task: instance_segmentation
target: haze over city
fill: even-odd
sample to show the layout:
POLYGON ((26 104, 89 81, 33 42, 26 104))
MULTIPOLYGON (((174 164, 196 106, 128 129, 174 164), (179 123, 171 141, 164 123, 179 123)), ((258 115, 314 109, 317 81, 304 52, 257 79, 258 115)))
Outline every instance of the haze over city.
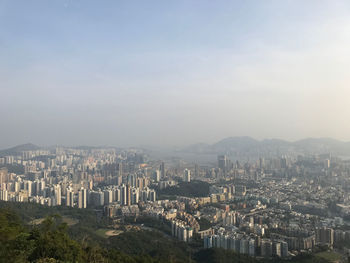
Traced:
POLYGON ((1 132, 0 149, 29 142, 41 145, 105 145, 124 146, 143 145, 182 146, 199 142, 213 143, 225 137, 247 135, 258 139, 279 138, 293 141, 308 137, 331 137, 350 142, 349 108, 350 28, 350 3, 346 1, 218 1, 67 1, 20 1, 0 0, 0 94, 1 132))
POLYGON ((350 124, 348 120, 350 91, 350 0, 175 0, 0 0, 0 262, 151 263, 350 263, 350 124))

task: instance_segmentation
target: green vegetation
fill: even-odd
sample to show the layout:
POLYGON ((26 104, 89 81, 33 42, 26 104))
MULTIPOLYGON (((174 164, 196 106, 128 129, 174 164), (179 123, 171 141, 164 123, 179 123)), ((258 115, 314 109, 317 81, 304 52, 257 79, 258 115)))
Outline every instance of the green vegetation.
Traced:
POLYGON ((195 258, 197 262, 206 263, 237 263, 253 263, 258 262, 257 260, 251 257, 233 252, 232 250, 216 249, 204 249, 199 251, 199 252, 195 254, 195 258))
POLYGON ((0 169, 4 167, 7 168, 8 172, 11 173, 20 174, 18 175, 24 174, 24 166, 19 164, 2 164, 4 165, 0 165, 0 169))
POLYGON ((198 222, 200 226, 200 231, 206 230, 210 228, 211 228, 212 225, 211 224, 209 220, 203 217, 201 217, 198 221, 198 222))
POLYGON ((92 246, 85 242, 80 243, 70 238, 67 231, 67 224, 63 222, 61 216, 48 216, 40 225, 27 228, 22 224, 18 216, 8 209, 0 209, 0 256, 1 262, 9 262, 7 263, 18 262, 126 262, 130 263, 143 262, 158 262, 148 256, 142 257, 125 255, 124 253, 112 249, 106 250, 98 246, 92 246))
POLYGON ((268 259, 263 260, 262 263, 328 263, 332 262, 324 258, 316 256, 317 255, 307 253, 303 253, 301 254, 296 256, 291 259, 287 260, 284 260, 276 257, 276 258, 271 259, 267 260, 268 259))
POLYGON ((337 261, 341 259, 341 256, 338 254, 334 252, 329 251, 326 251, 322 252, 315 254, 316 257, 327 260, 331 262, 337 261))
POLYGON ((68 226, 72 226, 79 223, 80 222, 76 219, 74 219, 68 216, 63 216, 62 218, 63 222, 67 224, 68 226))
POLYGON ((143 217, 138 217, 135 221, 134 218, 126 218, 125 221, 126 223, 135 224, 142 224, 147 227, 158 230, 166 234, 171 235, 171 226, 170 222, 163 220, 159 220, 152 217, 146 216, 141 216, 143 217))
POLYGON ((65 218, 69 224, 76 224, 77 222, 82 223, 86 226, 97 228, 102 225, 104 226, 108 225, 108 220, 102 216, 102 211, 95 210, 89 209, 81 209, 64 206, 57 206, 51 207, 38 204, 34 203, 28 203, 8 202, 0 201, 0 208, 4 208, 9 209, 15 212, 20 218, 24 222, 29 222, 35 219, 41 219, 53 214, 58 214, 65 218))
POLYGON ((96 245, 103 244, 106 238, 103 237, 95 231, 101 228, 108 228, 111 222, 106 218, 102 216, 102 211, 87 209, 81 209, 63 206, 50 207, 32 203, 26 203, 6 202, 0 201, 0 209, 5 208, 15 212, 24 223, 31 226, 40 224, 46 217, 53 215, 59 215, 62 217, 62 221, 66 223, 69 227, 67 230, 70 236, 74 237, 75 240, 83 240, 88 239, 90 243, 96 245))
POLYGON ((29 143, 26 144, 18 145, 14 147, 2 150, 0 150, 0 157, 3 157, 8 155, 12 155, 16 156, 17 155, 21 155, 23 151, 33 151, 41 149, 37 146, 33 144, 29 143))
MULTIPOLYGON (((16 222, 15 227, 16 232, 12 233, 4 222, 0 221, 3 230, 0 234, 3 241, 0 245, 2 249, 1 259, 8 259, 4 262, 41 262, 48 258, 53 258, 60 262, 175 262, 187 262, 192 250, 187 245, 159 232, 153 231, 132 231, 113 236, 107 237, 106 232, 108 228, 107 220, 100 217, 96 211, 86 209, 78 209, 66 207, 49 207, 27 203, 0 202, 0 215, 5 214, 5 210, 12 217, 18 219, 5 222, 16 222), (64 220, 69 215, 70 220, 78 220, 78 223, 68 227, 64 220), (2 233, 8 233, 13 239, 6 238, 2 233), (27 225, 20 223, 22 218, 23 222, 32 223, 27 225), (13 211, 17 211, 18 217, 13 211), (14 253, 17 257, 11 257, 14 253), (62 258, 61 254, 67 255, 62 258), (58 214, 52 217, 51 214, 58 214), (74 237, 73 241, 69 236, 74 237), (18 251, 23 251, 23 255, 18 251), (109 249, 101 249, 102 247, 109 249), (94 261, 92 257, 97 259, 94 261)), ((142 218, 138 223, 163 231, 169 232, 170 227, 164 223, 151 218, 142 218)))
MULTIPOLYGON (((0 262, 7 262, 122 262, 134 263, 151 262, 234 262, 248 263, 253 262, 272 263, 283 262, 320 263, 328 263, 339 258, 337 254, 330 252, 320 252, 315 255, 307 254, 300 255, 290 260, 282 260, 278 258, 259 260, 227 250, 219 249, 201 249, 202 240, 195 240, 190 243, 180 242, 166 234, 170 232, 169 224, 147 217, 141 217, 136 220, 131 220, 131 224, 143 224, 140 231, 133 228, 125 232, 118 231, 118 235, 107 236, 106 232, 113 230, 111 223, 97 211, 86 209, 78 209, 66 207, 47 207, 39 205, 24 203, 10 203, 0 202, 0 262), (151 232, 148 227, 157 230, 151 232)), ((202 219, 200 224, 209 226, 208 222, 202 219)))
POLYGON ((160 190, 156 193, 160 196, 164 196, 164 195, 168 196, 172 196, 177 195, 177 196, 196 197, 205 197, 209 195, 209 184, 205 182, 201 181, 194 181, 190 182, 181 182, 176 186, 168 187, 164 189, 160 190))
POLYGON ((177 241, 171 238, 166 237, 161 233, 153 231, 130 231, 116 236, 110 237, 109 240, 110 248, 123 251, 125 253, 131 255, 138 255, 136 256, 148 255, 157 260, 161 262, 192 262, 191 257, 191 249, 183 242, 177 241))
POLYGON ((108 238, 108 235, 107 237, 106 232, 111 230, 113 229, 108 229, 102 228, 95 231, 95 233, 99 236, 103 238, 108 238))

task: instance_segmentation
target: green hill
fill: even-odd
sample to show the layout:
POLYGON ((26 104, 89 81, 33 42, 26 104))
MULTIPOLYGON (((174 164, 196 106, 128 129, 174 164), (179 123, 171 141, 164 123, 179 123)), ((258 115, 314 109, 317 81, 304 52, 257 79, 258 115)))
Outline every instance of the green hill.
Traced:
POLYGON ((284 262, 325 263, 330 262, 326 259, 309 254, 301 255, 290 260, 272 259, 260 260, 228 250, 218 249, 201 249, 198 243, 186 243, 178 241, 160 230, 153 231, 148 226, 148 230, 135 228, 115 236, 102 236, 98 234, 101 229, 110 229, 111 223, 107 218, 103 217, 100 211, 87 209, 80 209, 61 206, 51 207, 28 203, 0 202, 0 262, 41 262, 122 262, 134 263, 151 262, 165 263, 170 262, 228 262, 251 263, 259 262, 264 263, 284 262))

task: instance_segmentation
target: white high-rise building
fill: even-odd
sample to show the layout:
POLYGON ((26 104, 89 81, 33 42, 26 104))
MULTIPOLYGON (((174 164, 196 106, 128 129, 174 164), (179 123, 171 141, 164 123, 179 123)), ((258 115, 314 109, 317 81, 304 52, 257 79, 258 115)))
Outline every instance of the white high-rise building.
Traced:
POLYGON ((121 198, 121 190, 119 189, 114 189, 114 201, 119 202, 120 202, 121 198))
POLYGON ((186 182, 190 182, 191 180, 191 171, 187 169, 185 169, 184 172, 184 181, 186 182))
POLYGON ((8 201, 8 191, 6 190, 0 190, 0 200, 7 201, 8 201))
POLYGON ((161 181, 160 180, 160 171, 158 170, 157 169, 154 173, 154 180, 157 182, 161 181))
POLYGON ((61 205, 61 186, 59 185, 55 185, 54 188, 55 197, 56 205, 61 205))
POLYGON ((87 190, 83 188, 80 191, 79 189, 78 196, 78 208, 86 208, 87 206, 87 190))
POLYGON ((28 194, 28 197, 31 197, 32 196, 33 182, 31 181, 27 181, 26 183, 27 185, 26 186, 28 194))
POLYGON ((132 189, 131 194, 131 203, 133 204, 137 204, 139 201, 139 191, 136 189, 132 189))
POLYGON ((67 189, 66 198, 66 205, 72 207, 74 207, 74 193, 71 189, 67 189))
POLYGON ((157 201, 156 200, 156 191, 152 190, 149 192, 149 200, 153 202, 157 201))
POLYGON ((104 204, 106 205, 113 202, 114 200, 113 195, 113 191, 111 190, 104 190, 104 204))
POLYGON ((21 189, 21 183, 18 181, 16 181, 14 185, 14 190, 16 193, 20 191, 21 189))

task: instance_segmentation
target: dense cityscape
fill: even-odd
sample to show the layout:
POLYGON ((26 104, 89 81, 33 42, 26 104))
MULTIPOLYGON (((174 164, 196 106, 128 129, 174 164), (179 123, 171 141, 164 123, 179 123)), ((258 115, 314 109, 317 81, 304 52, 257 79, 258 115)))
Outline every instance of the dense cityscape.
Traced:
POLYGON ((143 220, 149 218, 166 224, 169 230, 163 233, 186 243, 200 242, 202 248, 220 248, 259 258, 293 258, 301 253, 317 251, 324 249, 337 254, 341 258, 346 258, 350 248, 350 196, 348 192, 350 166, 350 162, 326 153, 310 155, 300 154, 270 158, 261 157, 255 160, 231 160, 226 154, 217 155, 217 160, 206 165, 188 162, 182 159, 154 160, 140 149, 127 149, 84 147, 80 148, 58 147, 51 149, 42 149, 33 145, 25 145, 21 148, 35 148, 35 150, 20 150, 21 146, 9 156, 4 151, 0 161, 0 200, 10 202, 35 203, 46 206, 67 206, 82 209, 94 209, 111 220, 107 233, 111 236, 118 235, 120 226, 134 224, 144 227, 143 220))
POLYGON ((248 0, 172 0, 0 0, 0 263, 350 263, 350 123, 347 119, 350 114, 349 100, 350 96, 350 0, 248 0))

